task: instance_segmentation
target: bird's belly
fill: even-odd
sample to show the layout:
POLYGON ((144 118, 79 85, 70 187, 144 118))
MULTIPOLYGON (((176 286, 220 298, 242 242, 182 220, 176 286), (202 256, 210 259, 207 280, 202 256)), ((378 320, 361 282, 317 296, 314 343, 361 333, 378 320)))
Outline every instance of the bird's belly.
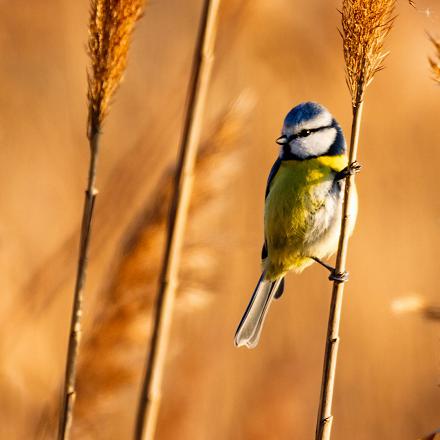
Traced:
POLYGON ((304 236, 303 251, 305 255, 321 258, 326 257, 334 252, 337 247, 340 228, 340 224, 342 209, 342 196, 341 185, 337 182, 333 182, 329 185, 322 184, 314 190, 313 200, 323 200, 322 204, 317 211, 312 212, 313 206, 309 212, 308 227, 304 236))

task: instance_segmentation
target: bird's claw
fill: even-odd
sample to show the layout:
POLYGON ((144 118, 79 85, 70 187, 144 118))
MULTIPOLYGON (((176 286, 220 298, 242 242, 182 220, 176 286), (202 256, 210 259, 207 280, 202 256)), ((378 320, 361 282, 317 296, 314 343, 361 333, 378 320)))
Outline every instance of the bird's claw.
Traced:
POLYGON ((337 180, 341 180, 344 179, 349 176, 358 173, 361 169, 362 167, 360 163, 356 161, 354 161, 342 170, 336 174, 338 175, 336 176, 337 180))
POLYGON ((362 165, 357 161, 355 160, 350 164, 348 168, 349 168, 349 174, 354 174, 358 173, 362 169, 362 165))
POLYGON ((333 270, 329 276, 329 280, 339 283, 344 283, 348 281, 349 277, 349 273, 347 271, 339 272, 335 271, 337 270, 333 270))

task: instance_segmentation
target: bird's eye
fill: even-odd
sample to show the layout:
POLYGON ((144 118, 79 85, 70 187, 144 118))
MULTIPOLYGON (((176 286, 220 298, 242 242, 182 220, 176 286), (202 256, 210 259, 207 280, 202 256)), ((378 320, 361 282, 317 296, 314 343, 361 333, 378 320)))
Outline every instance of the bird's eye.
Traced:
POLYGON ((305 137, 311 134, 311 130, 302 130, 299 134, 300 137, 305 137))

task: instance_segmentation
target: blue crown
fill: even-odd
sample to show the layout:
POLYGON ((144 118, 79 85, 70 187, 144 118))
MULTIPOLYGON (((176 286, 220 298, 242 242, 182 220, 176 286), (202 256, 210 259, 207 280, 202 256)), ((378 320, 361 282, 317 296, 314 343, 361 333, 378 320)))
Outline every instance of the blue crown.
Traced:
POLYGON ((311 102, 305 102, 296 106, 291 110, 289 112, 285 118, 284 123, 285 126, 294 126, 302 122, 310 120, 322 113, 329 113, 327 109, 321 105, 317 103, 311 102))

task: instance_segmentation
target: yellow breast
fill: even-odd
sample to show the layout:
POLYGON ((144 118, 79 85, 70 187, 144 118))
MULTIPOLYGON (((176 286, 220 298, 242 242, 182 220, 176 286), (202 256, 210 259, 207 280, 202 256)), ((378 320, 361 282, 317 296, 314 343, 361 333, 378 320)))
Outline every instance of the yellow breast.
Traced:
POLYGON ((291 269, 301 270, 312 262, 303 252, 305 238, 309 225, 310 215, 317 211, 324 202, 324 197, 318 197, 314 194, 316 187, 322 183, 333 181, 333 172, 342 170, 347 164, 347 159, 345 155, 338 156, 322 156, 317 158, 300 161, 291 160, 282 162, 281 166, 271 183, 269 194, 266 199, 265 210, 265 234, 268 250, 268 257, 264 263, 267 278, 274 279, 291 269))

